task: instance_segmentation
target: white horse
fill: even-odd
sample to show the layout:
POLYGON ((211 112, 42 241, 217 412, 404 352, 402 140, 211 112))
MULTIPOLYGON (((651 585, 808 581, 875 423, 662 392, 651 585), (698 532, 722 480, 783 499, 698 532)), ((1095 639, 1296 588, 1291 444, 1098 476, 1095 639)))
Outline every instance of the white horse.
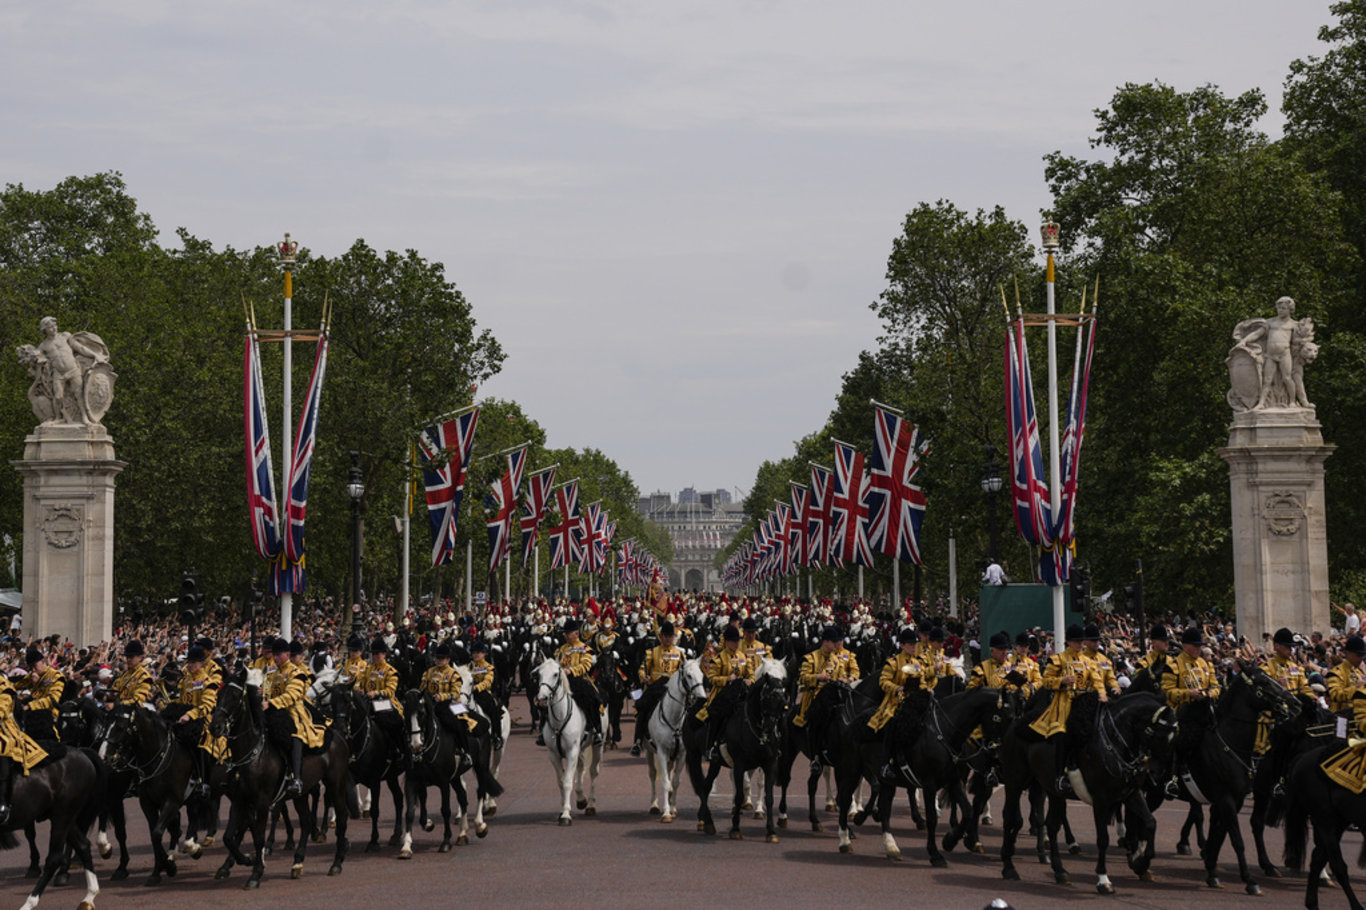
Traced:
POLYGON ((660 813, 663 824, 673 822, 677 815, 677 791, 686 756, 681 729, 686 718, 688 699, 705 697, 703 675, 698 659, 687 660, 668 681, 662 698, 649 720, 646 747, 651 788, 650 814, 660 813), (662 810, 659 804, 661 796, 663 801, 662 810))
POLYGON ((566 826, 572 824, 570 805, 571 789, 577 799, 577 805, 588 817, 596 814, 595 789, 603 748, 601 744, 593 744, 586 717, 571 696, 568 677, 559 663, 547 658, 532 671, 537 683, 536 701, 547 709, 542 731, 549 757, 559 781, 562 797, 562 810, 559 816, 559 825, 566 826), (588 792, 585 796, 583 781, 585 773, 589 776, 588 792))

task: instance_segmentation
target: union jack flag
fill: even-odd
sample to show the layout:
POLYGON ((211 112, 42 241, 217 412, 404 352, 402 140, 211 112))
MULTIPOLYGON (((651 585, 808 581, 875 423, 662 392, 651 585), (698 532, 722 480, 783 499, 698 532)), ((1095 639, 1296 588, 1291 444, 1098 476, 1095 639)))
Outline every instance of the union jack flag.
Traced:
POLYGON ((452 562, 456 542, 457 520, 480 410, 474 408, 448 421, 426 427, 418 436, 417 444, 422 470, 432 536, 432 565, 435 567, 452 562))
POLYGON ((833 535, 832 531, 833 517, 832 509, 834 497, 834 478, 832 470, 811 463, 811 488, 810 492, 811 508, 811 523, 808 530, 809 540, 808 561, 813 568, 821 568, 828 564, 838 567, 843 564, 831 556, 833 535))
POLYGON ((870 482, 864 467, 864 456, 847 443, 835 442, 835 474, 834 493, 831 505, 834 537, 831 543, 832 560, 837 556, 842 563, 873 566, 873 555, 868 536, 868 523, 870 519, 868 500, 870 482))
POLYGON ((490 485, 495 508, 493 516, 487 521, 490 553, 489 572, 493 572, 509 556, 513 525, 518 506, 519 490, 527 459, 528 446, 524 445, 507 454, 507 471, 498 482, 490 485))
POLYGON ((540 528, 548 512, 550 501, 550 493, 556 474, 556 468, 552 466, 531 475, 527 478, 527 496, 524 506, 524 512, 520 520, 522 551, 522 568, 526 567, 535 549, 540 528))
POLYGON ((792 519, 790 531, 791 535, 791 546, 796 566, 806 567, 810 565, 809 540, 812 515, 810 492, 807 487, 794 481, 791 485, 792 519))
POLYGON ((570 563, 580 561, 581 535, 581 520, 578 502, 578 480, 574 479, 555 491, 560 523, 549 530, 551 569, 559 569, 567 567, 570 563))
POLYGON ((634 584, 636 566, 634 554, 634 539, 625 540, 618 552, 617 567, 619 583, 624 586, 634 584))
POLYGON ((260 362, 259 341, 250 329, 247 333, 244 360, 244 397, 247 493, 249 516, 255 549, 261 558, 272 561, 281 551, 278 508, 274 487, 274 479, 260 362))
POLYGON ((1023 538, 1032 545, 1050 548, 1053 542, 1049 492, 1045 476, 1023 321, 1018 319, 1008 328, 1005 353, 1006 361, 1007 421, 1011 444, 1011 484, 1013 508, 1017 526, 1023 538))
POLYGON ((793 575, 797 549, 794 545, 793 539, 795 532, 794 512, 791 506, 778 501, 775 516, 779 540, 779 564, 778 571, 781 576, 793 575))
POLYGON ((876 516, 870 529, 870 543, 873 549, 886 555, 923 566, 919 541, 926 503, 924 492, 913 482, 921 466, 920 458, 929 447, 917 428, 902 417, 881 406, 875 406, 874 423, 875 444, 870 467, 871 496, 876 516))
POLYGON ((288 503, 286 509, 287 530, 284 540, 283 557, 278 561, 274 570, 275 593, 303 593, 306 584, 305 559, 305 525, 309 483, 315 447, 322 388, 326 365, 328 346, 328 333, 324 327, 319 337, 314 366, 298 426, 291 463, 288 503))
POLYGON ((1090 374, 1094 352, 1096 321, 1093 307, 1091 322, 1085 332, 1079 330, 1068 407, 1068 417, 1061 443, 1060 470, 1062 485, 1059 513, 1053 529, 1054 544, 1041 554, 1041 575, 1046 583, 1056 586, 1066 582, 1070 576, 1071 564, 1075 557, 1075 529, 1074 520, 1082 443, 1084 438, 1090 374))
POLYGON ((588 574, 601 572, 605 568, 606 556, 606 516, 599 501, 590 504, 582 518, 581 534, 580 571, 588 574))

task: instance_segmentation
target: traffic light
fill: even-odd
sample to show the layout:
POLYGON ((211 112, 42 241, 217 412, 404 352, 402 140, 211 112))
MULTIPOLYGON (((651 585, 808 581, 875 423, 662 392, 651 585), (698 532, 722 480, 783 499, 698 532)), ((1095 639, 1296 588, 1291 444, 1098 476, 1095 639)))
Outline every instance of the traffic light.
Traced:
POLYGON ((181 592, 178 600, 179 618, 181 625, 189 627, 197 624, 203 618, 203 595, 198 591, 195 573, 191 571, 185 573, 182 579, 181 592))

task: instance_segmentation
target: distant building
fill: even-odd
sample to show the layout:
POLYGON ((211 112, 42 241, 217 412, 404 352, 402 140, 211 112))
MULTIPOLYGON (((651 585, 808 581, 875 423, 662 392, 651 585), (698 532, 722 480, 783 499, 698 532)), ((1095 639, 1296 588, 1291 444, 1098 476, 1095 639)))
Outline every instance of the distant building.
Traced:
POLYGON ((667 492, 656 492, 638 499, 638 509, 644 517, 661 526, 670 534, 674 545, 674 557, 668 569, 670 587, 675 590, 721 592, 721 578, 715 564, 715 556, 730 543, 745 521, 743 506, 731 502, 729 491, 718 490, 699 493, 691 487, 680 492, 677 503, 667 492))

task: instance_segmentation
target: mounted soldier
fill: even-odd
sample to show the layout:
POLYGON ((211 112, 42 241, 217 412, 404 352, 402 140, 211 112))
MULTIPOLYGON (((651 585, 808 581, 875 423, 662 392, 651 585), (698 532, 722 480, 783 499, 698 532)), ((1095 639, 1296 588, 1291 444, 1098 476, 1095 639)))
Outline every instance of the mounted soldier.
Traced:
POLYGON ((277 637, 272 644, 271 654, 276 671, 267 675, 261 694, 266 712, 266 725, 272 741, 288 761, 284 795, 291 797, 302 794, 302 761, 304 748, 319 749, 324 745, 325 727, 315 722, 309 710, 306 677, 301 667, 291 661, 289 641, 277 637))
MULTIPOLYGON (((1348 637, 1344 646, 1344 658, 1327 676, 1327 684, 1330 709, 1340 716, 1351 716, 1354 700, 1358 692, 1366 689, 1366 641, 1360 635, 1353 635, 1348 637)), ((1365 690, 1362 697, 1366 697, 1365 690)))
POLYGON ((752 682, 757 665, 752 663, 740 648, 741 633, 735 625, 728 624, 723 631, 723 646, 711 662, 707 675, 711 687, 707 701, 696 715, 697 720, 707 723, 707 749, 705 753, 709 761, 715 761, 719 757, 716 747, 727 716, 715 716, 711 710, 721 692, 737 679, 747 685, 752 682))
POLYGON ((1067 748, 1068 723, 1074 698, 1079 694, 1089 691, 1097 692, 1102 701, 1107 699, 1103 684, 1094 664, 1086 658, 1081 648, 1084 631, 1081 626, 1073 624, 1065 629, 1065 651, 1051 656, 1042 674, 1041 686, 1053 693, 1052 699, 1042 714, 1029 725, 1030 729, 1046 740, 1053 740, 1056 752, 1057 790, 1069 796, 1075 796, 1069 775, 1076 772, 1067 748))
POLYGON ((504 747, 500 721, 503 709, 494 693, 494 685, 496 681, 496 672, 494 666, 487 660, 488 646, 487 642, 481 638, 472 642, 470 647, 471 661, 468 667, 473 681, 473 691, 472 696, 477 707, 489 720, 491 728, 491 746, 495 751, 504 747))
POLYGON ((1137 666, 1138 670, 1146 670, 1155 680, 1160 678, 1172 668, 1171 660, 1168 654, 1169 644, 1169 632, 1164 624, 1155 624, 1149 632, 1150 648, 1147 654, 1139 661, 1137 666))
POLYGON ((154 682, 152 674, 144 664, 145 648, 139 640, 131 640, 125 646, 124 650, 126 669, 114 679, 110 690, 114 703, 139 705, 150 701, 154 682))
POLYGON ((369 699, 374 720, 400 754, 406 767, 411 764, 411 745, 404 729, 402 706, 398 699, 398 671, 387 662, 388 646, 382 638, 376 638, 371 645, 371 659, 357 678, 356 690, 369 699), (388 703, 382 710, 374 710, 380 703, 388 703))
POLYGON ((603 700, 595 684, 589 676, 595 660, 588 646, 580 640, 581 622, 571 618, 564 623, 565 642, 557 651, 554 658, 564 670, 569 680, 570 688, 576 702, 585 713, 594 746, 603 742, 602 726, 603 700))
POLYGON ((17 762, 24 776, 48 755, 31 737, 20 728, 15 718, 15 711, 18 695, 8 679, 0 674, 0 826, 9 821, 13 791, 14 769, 17 762))
POLYGON ((59 712, 58 707, 65 687, 66 679, 48 664, 46 657, 37 649, 29 648, 26 657, 26 663, 29 668, 28 685, 29 694, 26 704, 25 728, 37 739, 56 739, 55 723, 59 712))
POLYGON ((175 729, 183 744, 194 749, 195 760, 194 773, 191 784, 196 795, 206 799, 210 794, 209 783, 212 764, 223 760, 227 743, 222 737, 214 737, 210 731, 208 722, 216 705, 221 685, 221 676, 216 676, 209 670, 209 660, 202 646, 196 645, 189 649, 185 669, 179 681, 177 703, 170 706, 172 716, 166 718, 176 724, 175 729))
POLYGON ((908 690, 923 688, 924 667, 915 656, 917 636, 914 629, 906 627, 899 631, 897 641, 900 650, 885 661, 879 680, 879 685, 883 693, 883 701, 867 723, 868 728, 879 733, 896 713, 908 690))
POLYGON ((635 701, 636 719, 633 744, 630 750, 631 756, 640 756, 643 742, 647 739, 649 717, 659 702, 669 679, 682 665, 684 658, 682 650, 675 645, 675 629, 672 623, 665 621, 659 625, 659 645, 647 652, 638 676, 644 691, 640 699, 635 701))

